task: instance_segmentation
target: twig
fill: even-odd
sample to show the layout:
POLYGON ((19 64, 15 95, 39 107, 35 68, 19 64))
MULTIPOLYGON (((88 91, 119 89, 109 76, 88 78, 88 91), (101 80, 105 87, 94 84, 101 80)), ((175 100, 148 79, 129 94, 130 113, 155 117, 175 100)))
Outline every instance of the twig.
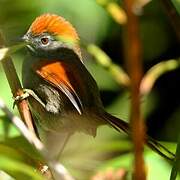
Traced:
POLYGON ((129 74, 131 81, 131 98, 132 96, 131 105, 131 116, 130 123, 132 130, 132 138, 134 143, 135 163, 134 176, 133 176, 135 180, 146 180, 145 165, 143 157, 143 147, 145 140, 145 130, 140 108, 140 84, 142 76, 142 65, 141 60, 142 62, 141 49, 140 38, 139 29, 139 25, 138 18, 133 11, 134 9, 134 5, 135 1, 131 0, 124 0, 124 4, 128 19, 126 26, 125 33, 126 31, 126 42, 125 46, 126 56, 126 61, 129 74))
POLYGON ((12 122, 19 130, 22 134, 27 140, 30 144, 34 145, 35 147, 42 156, 46 161, 48 164, 52 172, 54 172, 54 178, 58 180, 72 180, 74 179, 69 173, 63 165, 51 159, 49 159, 48 152, 45 148, 43 144, 41 142, 36 136, 36 135, 27 128, 23 122, 19 117, 15 116, 14 115, 7 107, 1 99, 0 100, 0 108, 12 122))
MULTIPOLYGON (((17 73, 11 58, 9 57, 7 57, 2 60, 2 62, 3 68, 5 72, 7 79, 13 95, 13 97, 21 96, 23 94, 23 90, 21 85, 20 82, 19 77, 18 79, 17 73)), ((22 119, 30 130, 33 132, 35 132, 34 130, 33 123, 30 111, 29 110, 28 104, 26 100, 22 100, 17 103, 17 106, 20 113, 20 115, 22 119)), ((3 47, 4 47, 4 41, 2 33, 0 31, 0 48, 3 47)))
POLYGON ((125 12, 118 4, 118 3, 112 1, 111 3, 111 1, 97 0, 96 1, 97 3, 105 8, 108 13, 110 14, 113 19, 113 20, 119 24, 125 24, 127 21, 127 17, 125 12))
POLYGON ((159 77, 163 74, 170 71, 177 69, 180 65, 180 59, 176 60, 172 59, 170 60, 161 62, 155 65, 148 70, 144 76, 141 82, 140 89, 141 95, 147 95, 151 90, 154 84, 159 77))
POLYGON ((170 22, 172 25, 177 36, 177 37, 179 40, 180 42, 180 17, 173 4, 172 5, 172 1, 168 0, 161 0, 161 4, 162 4, 167 15, 170 21, 170 22))
POLYGON ((126 72, 119 66, 113 63, 111 59, 104 51, 94 44, 89 44, 85 46, 84 46, 87 50, 89 54, 90 54, 95 58, 96 62, 102 66, 104 68, 109 71, 118 84, 122 85, 126 87, 129 87, 130 83, 130 80, 126 72))

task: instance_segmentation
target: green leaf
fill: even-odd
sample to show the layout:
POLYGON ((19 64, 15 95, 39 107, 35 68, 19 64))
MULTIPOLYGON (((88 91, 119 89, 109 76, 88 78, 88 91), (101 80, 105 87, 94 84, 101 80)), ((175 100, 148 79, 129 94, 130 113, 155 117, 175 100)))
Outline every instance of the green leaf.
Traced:
POLYGON ((15 137, 19 136, 20 133, 19 132, 10 121, 7 117, 3 116, 0 116, 0 141, 1 141, 7 138, 15 137))
POLYGON ((8 157, 1 154, 0 155, 0 169, 2 170, 16 179, 24 179, 31 180, 29 179, 36 180, 43 180, 44 178, 37 172, 33 168, 29 166, 24 163, 21 162, 8 157))
POLYGON ((0 147, 0 154, 4 156, 7 156, 8 158, 15 159, 19 161, 23 161, 26 159, 22 156, 24 156, 24 152, 23 154, 17 147, 16 149, 12 147, 5 144, 2 144, 1 142, 0 147))
POLYGON ((178 174, 179 171, 180 173, 180 135, 179 137, 176 151, 176 155, 175 159, 171 173, 170 180, 175 180, 178 174))
MULTIPOLYGON (((13 149, 17 151, 18 152, 16 153, 21 152, 21 156, 23 156, 23 159, 27 159, 30 158, 31 160, 31 161, 35 162, 39 161, 42 162, 44 161, 40 155, 34 147, 23 137, 17 129, 11 122, 9 119, 4 116, 0 116, 0 154, 7 154, 5 153, 9 151, 8 150, 13 151, 13 149), (3 150, 4 148, 6 149, 4 150, 3 150), (7 151, 6 148, 8 149, 7 151)), ((8 155, 13 155, 13 153, 8 153, 8 155)))
POLYGON ((44 162, 44 161, 40 155, 35 148, 24 139, 24 137, 20 136, 12 138, 10 138, 5 139, 5 140, 0 142, 0 148, 3 148, 0 150, 0 154, 7 154, 9 156, 17 157, 17 159, 25 160, 26 161, 28 159, 29 164, 36 166, 37 163, 40 162, 44 162), (16 152, 14 153, 16 154, 12 153, 12 154, 8 152, 16 152))
POLYGON ((17 160, 20 160, 26 163, 27 159, 29 164, 35 166, 40 162, 44 162, 43 158, 40 155, 34 147, 30 144, 27 141, 24 137, 20 135, 19 131, 14 126, 9 119, 4 116, 0 116, 0 154, 8 156, 10 159, 11 157, 17 160))

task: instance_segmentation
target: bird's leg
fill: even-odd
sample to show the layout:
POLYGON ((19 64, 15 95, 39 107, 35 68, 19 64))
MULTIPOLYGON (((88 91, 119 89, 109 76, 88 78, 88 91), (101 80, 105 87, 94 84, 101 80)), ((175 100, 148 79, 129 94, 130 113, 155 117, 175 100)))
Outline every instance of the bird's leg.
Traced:
POLYGON ((31 96, 32 97, 37 101, 45 108, 45 105, 42 101, 36 94, 33 90, 29 89, 23 89, 24 94, 20 95, 15 97, 14 99, 13 108, 15 106, 16 102, 21 101, 31 96))

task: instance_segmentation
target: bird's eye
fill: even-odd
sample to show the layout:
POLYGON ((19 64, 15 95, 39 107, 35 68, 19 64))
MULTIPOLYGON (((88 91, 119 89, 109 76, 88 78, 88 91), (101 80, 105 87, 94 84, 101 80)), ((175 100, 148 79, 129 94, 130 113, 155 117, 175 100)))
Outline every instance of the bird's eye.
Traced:
POLYGON ((43 37, 42 39, 41 37, 41 42, 43 45, 47 45, 49 42, 49 38, 47 37, 43 37))

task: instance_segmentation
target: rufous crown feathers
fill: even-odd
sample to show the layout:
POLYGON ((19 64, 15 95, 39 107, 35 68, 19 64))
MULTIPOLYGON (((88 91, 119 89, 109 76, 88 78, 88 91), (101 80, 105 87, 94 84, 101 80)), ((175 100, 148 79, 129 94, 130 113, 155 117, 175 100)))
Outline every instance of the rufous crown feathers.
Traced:
POLYGON ((57 15, 53 14, 44 14, 36 18, 30 27, 28 31, 29 32, 30 32, 34 35, 38 35, 42 33, 47 32, 52 34, 69 38, 76 40, 79 40, 78 34, 76 32, 75 28, 67 21, 63 18, 57 15))
POLYGON ((78 55, 81 61, 82 61, 81 53, 79 45, 79 38, 77 33, 75 29, 71 24, 62 17, 54 14, 51 14, 47 13, 49 14, 44 14, 36 18, 30 27, 28 31, 28 33, 30 33, 35 36, 46 32, 56 36, 58 36, 59 40, 64 40, 66 42, 76 43, 74 45, 74 49, 75 51, 78 55))

